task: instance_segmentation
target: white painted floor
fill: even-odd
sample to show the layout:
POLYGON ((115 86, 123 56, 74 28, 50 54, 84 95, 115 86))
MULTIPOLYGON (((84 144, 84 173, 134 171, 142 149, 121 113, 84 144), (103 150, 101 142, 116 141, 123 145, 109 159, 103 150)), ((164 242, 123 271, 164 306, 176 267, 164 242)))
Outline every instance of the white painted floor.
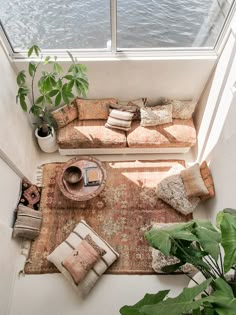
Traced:
MULTIPOLYGON (((118 315, 120 308, 124 305, 131 305, 135 303, 144 296, 145 293, 155 293, 160 290, 171 289, 170 296, 176 296, 189 281, 188 276, 180 275, 171 276, 157 275, 103 275, 94 287, 87 298, 83 300, 80 299, 61 274, 48 274, 46 275, 22 275, 16 277, 15 282, 9 315, 90 315, 96 314, 109 315, 118 315)), ((127 156, 123 155, 97 156, 100 160, 118 160, 179 159, 184 159, 189 166, 193 161, 192 153, 181 155, 174 154, 164 155, 160 154, 127 156)), ((53 154, 45 154, 41 153, 39 165, 50 162, 62 161, 66 161, 73 157, 65 156, 61 156, 57 153, 53 154)), ((199 218, 208 218, 204 208, 204 204, 194 212, 194 217, 199 218)), ((19 263, 17 272, 21 269, 21 263, 19 263)), ((0 314, 1 315, 7 315, 9 314, 0 314)))

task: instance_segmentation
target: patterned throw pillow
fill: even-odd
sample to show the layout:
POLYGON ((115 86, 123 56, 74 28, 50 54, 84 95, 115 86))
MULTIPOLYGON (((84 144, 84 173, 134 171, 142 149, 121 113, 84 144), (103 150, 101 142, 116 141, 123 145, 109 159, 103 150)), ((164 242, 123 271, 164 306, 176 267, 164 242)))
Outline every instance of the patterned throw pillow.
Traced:
POLYGON ((149 126, 154 126, 168 123, 172 122, 172 105, 160 105, 162 106, 158 106, 141 108, 141 121, 140 125, 144 127, 149 126))
POLYGON ((176 119, 191 119, 195 109, 197 102, 190 100, 168 100, 166 99, 165 103, 173 105, 172 106, 172 117, 176 119))
POLYGON ((71 233, 64 242, 63 242, 57 247, 54 250, 47 258, 50 262, 52 262, 71 284, 76 291, 83 297, 87 295, 100 277, 119 256, 119 255, 108 243, 98 236, 98 235, 83 219, 80 222, 71 233), (89 233, 93 240, 98 246, 106 251, 106 254, 102 256, 88 272, 78 285, 76 285, 71 275, 65 267, 61 264, 72 252, 81 242, 89 233))
POLYGON ((202 201, 204 201, 215 196, 215 191, 214 184, 211 172, 208 166, 206 161, 204 161, 200 166, 200 172, 203 179, 205 185, 208 191, 208 195, 200 197, 202 201))
POLYGON ((76 102, 78 109, 78 116, 79 120, 94 120, 101 119, 105 120, 108 118, 109 112, 109 105, 112 104, 116 104, 116 100, 112 98, 106 99, 94 99, 92 100, 82 99, 76 98, 76 102))
POLYGON ((207 195, 209 194, 201 175, 200 171, 200 167, 199 164, 196 164, 192 166, 188 168, 187 168, 180 173, 183 181, 187 197, 193 197, 207 195))
POLYGON ((134 113, 133 120, 140 120, 140 109, 146 106, 147 102, 147 98, 139 98, 141 99, 137 99, 129 101, 121 101, 116 105, 118 105, 117 107, 112 105, 110 108, 117 109, 124 111, 132 112, 134 113))
POLYGON ((199 203, 201 198, 197 197, 190 197, 188 198, 186 194, 184 185, 180 174, 176 174, 165 178, 157 185, 156 194, 157 192, 157 197, 161 199, 165 202, 170 205, 176 210, 185 215, 192 213, 199 203))
POLYGON ((131 129, 132 118, 133 118, 134 113, 113 109, 110 113, 106 125, 105 123, 105 127, 115 129, 123 130, 127 131, 131 129))
POLYGON ((78 118, 78 110, 75 101, 70 104, 72 105, 65 105, 62 107, 56 110, 51 113, 53 117, 57 124, 58 128, 61 128, 65 126, 74 120, 78 118))
POLYGON ((88 272, 95 264, 99 259, 102 256, 106 254, 106 251, 95 243, 90 235, 87 235, 84 240, 82 240, 80 244, 66 257, 62 263, 62 264, 68 271, 71 275, 76 285, 78 285, 84 278, 88 272))
POLYGON ((25 178, 23 178, 22 183, 21 190, 21 194, 20 198, 19 203, 23 205, 33 209, 38 210, 40 205, 41 192, 41 188, 33 184, 25 178))
POLYGON ((17 212, 17 219, 14 225, 13 232, 13 236, 14 238, 18 237, 33 240, 39 235, 42 221, 42 213, 41 211, 37 211, 25 206, 20 204, 18 207, 17 212))

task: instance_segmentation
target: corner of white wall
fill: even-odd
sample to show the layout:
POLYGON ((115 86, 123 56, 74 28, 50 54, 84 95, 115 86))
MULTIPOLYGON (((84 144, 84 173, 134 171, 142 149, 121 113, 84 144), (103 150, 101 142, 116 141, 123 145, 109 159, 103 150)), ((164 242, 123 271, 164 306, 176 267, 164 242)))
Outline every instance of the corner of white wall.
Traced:
POLYGON ((17 93, 16 75, 13 66, 2 45, 0 43, 0 87, 1 85, 0 94, 0 123, 1 127, 0 142, 0 150, 4 156, 8 158, 12 164, 16 166, 22 174, 32 180, 35 168, 37 164, 38 156, 38 152, 33 133, 33 130, 27 116, 16 103, 16 91, 17 93))

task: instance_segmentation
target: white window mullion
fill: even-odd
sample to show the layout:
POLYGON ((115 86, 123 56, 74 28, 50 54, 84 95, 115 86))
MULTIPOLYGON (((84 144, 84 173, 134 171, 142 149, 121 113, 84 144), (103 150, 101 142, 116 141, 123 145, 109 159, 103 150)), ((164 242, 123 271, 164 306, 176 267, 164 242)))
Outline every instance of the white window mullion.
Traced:
POLYGON ((116 54, 117 50, 117 0, 110 0, 111 10, 111 48, 112 54, 116 54))
POLYGON ((7 36, 7 32, 5 30, 3 25, 2 24, 1 19, 0 21, 0 41, 1 39, 3 44, 6 48, 7 52, 8 52, 10 56, 11 55, 14 53, 14 50, 11 44, 9 37, 7 36))

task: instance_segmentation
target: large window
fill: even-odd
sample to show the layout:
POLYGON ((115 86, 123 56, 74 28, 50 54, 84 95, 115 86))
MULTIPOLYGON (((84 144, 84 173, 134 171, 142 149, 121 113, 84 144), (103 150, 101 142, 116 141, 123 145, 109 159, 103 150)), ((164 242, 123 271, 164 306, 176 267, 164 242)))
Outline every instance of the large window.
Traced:
POLYGON ((193 48, 213 48, 215 44, 233 4, 233 0, 116 0, 0 0, 0 16, 2 27, 15 52, 25 50, 33 44, 37 44, 44 49, 64 49, 109 50, 122 51, 132 49, 164 49, 193 48))

